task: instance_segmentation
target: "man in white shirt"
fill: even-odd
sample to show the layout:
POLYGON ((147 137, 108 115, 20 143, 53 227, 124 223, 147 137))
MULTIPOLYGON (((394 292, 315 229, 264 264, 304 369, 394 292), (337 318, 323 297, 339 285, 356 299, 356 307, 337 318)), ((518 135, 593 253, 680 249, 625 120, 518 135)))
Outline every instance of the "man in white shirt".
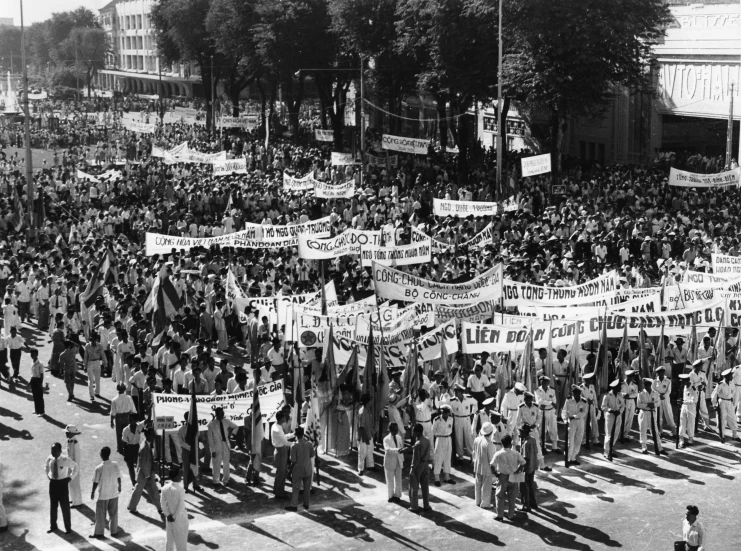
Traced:
POLYGON ((699 515, 699 508, 693 505, 686 506, 686 516, 683 522, 683 541, 686 545, 687 551, 703 551, 705 543, 705 534, 704 527, 697 518, 699 515))
POLYGON ((402 490, 402 482, 403 452, 404 448, 403 439, 398 433, 398 424, 392 421, 389 425, 389 434, 385 436, 383 440, 384 453, 384 468, 388 494, 388 502, 396 502, 400 501, 402 490))
POLYGON ((271 428, 271 442, 274 447, 274 463, 276 471, 273 488, 274 496, 279 499, 289 497, 285 490, 285 483, 287 466, 290 443, 282 428, 282 423, 286 420, 282 411, 281 411, 275 415, 275 422, 271 428))
POLYGON ((71 527, 69 489, 69 482, 79 475, 77 464, 68 457, 62 454, 62 445, 57 442, 51 446, 51 455, 47 457, 45 464, 45 471, 49 481, 49 493, 51 502, 50 517, 50 533, 58 530, 57 523, 58 508, 61 506, 66 535, 72 533, 71 527))
POLYGON ((212 456, 212 471, 213 481, 216 486, 227 485, 230 478, 230 453, 229 430, 237 430, 238 426, 230 420, 224 419, 224 409, 218 406, 215 410, 215 418, 209 422, 207 431, 208 437, 208 441, 212 456), (220 474, 223 469, 223 476, 220 474))
POLYGON ((18 312, 21 323, 28 320, 30 316, 31 289, 28 283, 28 277, 25 273, 21 275, 21 282, 17 284, 15 288, 18 298, 18 312))
POLYGON ((104 461, 95 468, 91 495, 91 499, 95 499, 95 490, 99 489, 98 499, 96 503, 95 526, 94 532, 89 538, 103 538, 106 524, 106 514, 110 523, 110 533, 112 537, 116 536, 118 529, 118 499, 121 492, 121 474, 117 462, 109 460, 111 451, 107 446, 100 449, 100 457, 104 461))
POLYGON ((179 467, 175 466, 169 470, 169 480, 162 489, 160 500, 162 510, 166 520, 166 551, 186 551, 189 524, 185 501, 185 492, 181 482, 181 475, 179 467))

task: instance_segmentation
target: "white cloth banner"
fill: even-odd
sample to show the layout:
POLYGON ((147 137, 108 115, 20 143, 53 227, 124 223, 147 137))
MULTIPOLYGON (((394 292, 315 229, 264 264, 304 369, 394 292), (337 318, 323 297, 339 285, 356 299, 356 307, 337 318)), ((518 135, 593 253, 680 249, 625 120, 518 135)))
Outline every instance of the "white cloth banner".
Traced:
POLYGON ((432 248, 431 240, 428 238, 427 240, 407 245, 399 245, 391 247, 375 246, 363 247, 361 251, 361 261, 363 267, 371 267, 373 263, 389 266, 418 264, 431 262, 432 248))
POLYGON ((313 189, 316 181, 311 173, 301 178, 297 178, 284 173, 283 174, 283 189, 286 191, 304 191, 313 189))
POLYGON ((494 314, 494 303, 491 301, 483 301, 477 303, 464 306, 452 306, 441 304, 434 305, 434 311, 435 317, 438 323, 452 320, 459 325, 462 321, 475 322, 480 322, 491 318, 494 314))
POLYGON ((713 271, 715 276, 723 276, 738 277, 741 273, 741 257, 714 253, 711 254, 713 271))
POLYGON ((77 179, 82 180, 89 180, 93 182, 98 183, 100 182, 99 178, 79 170, 77 170, 76 175, 77 179))
MULTIPOLYGON (((419 242, 428 239, 432 239, 432 244, 433 252, 437 253, 444 252, 456 246, 455 244, 451 244, 432 238, 412 225, 412 231, 411 238, 412 242, 419 242)), ((456 247, 482 247, 488 244, 492 243, 493 238, 492 225, 488 224, 482 231, 466 242, 458 243, 456 247)))
POLYGON ((222 116, 219 120, 220 128, 239 128, 249 130, 254 130, 258 125, 258 121, 259 119, 257 115, 248 115, 244 116, 235 117, 227 116, 222 116))
POLYGON ((501 263, 490 269, 479 276, 467 282, 455 284, 448 284, 424 279, 374 262, 372 272, 377 296, 389 299, 437 304, 466 304, 483 300, 496 301, 500 299, 502 295, 503 272, 501 263))
POLYGON ((247 166, 245 158, 237 158, 235 159, 231 159, 224 161, 220 161, 212 163, 213 169, 213 176, 228 176, 234 173, 241 174, 247 174, 247 166))
POLYGON ((351 179, 346 182, 340 184, 334 185, 316 180, 314 180, 314 193, 317 198, 334 199, 345 199, 353 197, 355 193, 355 181, 351 179))
POLYGON ((205 164, 210 164, 221 161, 226 161, 226 151, 223 151, 215 153, 204 153, 189 149, 187 147, 175 154, 168 152, 165 153, 165 161, 167 164, 182 163, 205 164))
POLYGON ((485 216, 492 216, 497 215, 498 203, 490 202, 460 201, 446 200, 433 198, 433 211, 436 216, 451 216, 464 218, 470 216, 478 217, 485 216))
MULTIPOLYGON (((220 406, 224 411, 224 418, 242 426, 245 418, 252 408, 254 389, 231 394, 213 395, 195 395, 198 418, 199 431, 206 431, 211 420, 215 418, 215 409, 220 406)), ((191 395, 184 395, 153 393, 154 417, 160 417, 164 416, 173 417, 178 427, 184 424, 184 413, 189 412, 191 399, 191 395)), ((266 422, 274 420, 276 414, 284 404, 284 390, 283 379, 258 386, 256 390, 259 394, 260 410, 266 422)))
POLYGON ((315 129, 315 137, 316 141, 325 142, 334 142, 334 135, 333 130, 315 129))
POLYGON ((398 155, 380 156, 369 154, 366 155, 367 162, 369 166, 378 166, 385 167, 388 160, 388 166, 394 167, 398 166, 398 155))
POLYGON ((134 120, 126 118, 122 120, 122 124, 125 129, 135 132, 145 134, 150 134, 154 133, 155 129, 155 125, 134 120))
POLYGON ((533 305, 552 306, 566 306, 604 299, 608 296, 612 296, 619 286, 619 278, 616 270, 577 286, 569 287, 556 287, 540 286, 508 280, 504 280, 503 291, 504 305, 508 307, 533 305))
POLYGON ((705 188, 734 186, 738 186, 741 179, 741 167, 728 171, 712 174, 700 174, 678 170, 674 168, 670 168, 669 185, 671 186, 688 187, 705 188))
POLYGON ((524 158, 521 159, 522 169, 522 177, 528 177, 551 172, 551 154, 544 154, 536 156, 524 158))
POLYGON ((427 155, 429 146, 429 140, 402 137, 386 134, 382 134, 382 148, 388 150, 420 155, 427 155))
POLYGON ((332 152, 331 155, 331 164, 335 166, 343 166, 352 165, 356 164, 354 157, 352 153, 332 152))
POLYGON ((299 236, 299 240, 298 245, 300 258, 316 260, 338 258, 345 255, 356 254, 360 254, 361 247, 374 246, 379 246, 381 242, 381 231, 368 231, 349 229, 334 238, 320 239, 313 236, 303 235, 299 236))

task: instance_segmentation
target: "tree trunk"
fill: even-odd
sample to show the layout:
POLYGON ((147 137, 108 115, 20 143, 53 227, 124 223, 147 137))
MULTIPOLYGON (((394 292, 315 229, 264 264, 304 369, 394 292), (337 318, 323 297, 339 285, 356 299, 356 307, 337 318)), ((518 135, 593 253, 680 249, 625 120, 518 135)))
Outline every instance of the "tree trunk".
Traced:
POLYGON ((551 119, 550 123, 551 127, 551 159, 552 163, 551 178, 551 185, 556 185, 559 183, 562 166, 562 152, 564 137, 566 122, 564 112, 556 106, 551 109, 551 119))
POLYGON ((229 88, 229 96, 232 103, 232 117, 238 117, 240 112, 239 103, 239 97, 241 92, 241 88, 237 84, 236 82, 232 81, 229 88))
POLYGON ((330 110, 330 120, 333 132, 334 144, 334 151, 344 151, 344 105, 346 101, 349 84, 342 83, 338 83, 334 90, 333 103, 338 108, 330 110))
POLYGON ((266 119, 266 95, 262 80, 258 80, 258 88, 261 100, 261 116, 260 116, 263 129, 265 129, 266 119))
POLYGON ((436 105, 438 117, 439 141, 442 153, 445 153, 447 147, 448 137, 448 127, 447 104, 447 96, 443 94, 436 94, 436 105))
POLYGON ((458 159, 459 182, 463 185, 467 185, 468 183, 469 170, 468 157, 468 151, 470 147, 470 139, 469 135, 470 129, 470 117, 464 114, 464 115, 458 117, 457 145, 459 150, 458 159))

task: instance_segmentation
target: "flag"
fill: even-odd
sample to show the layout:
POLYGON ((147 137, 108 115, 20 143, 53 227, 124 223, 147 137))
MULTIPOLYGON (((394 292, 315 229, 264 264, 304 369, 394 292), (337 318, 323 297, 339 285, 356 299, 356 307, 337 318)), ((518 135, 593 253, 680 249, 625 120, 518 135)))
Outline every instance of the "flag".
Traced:
MULTIPOLYGON (((388 371, 386 367, 384 351, 382 346, 379 346, 379 376, 380 390, 378 393, 378 401, 377 418, 380 424, 380 415, 384 410, 388 403, 390 379, 389 380, 388 371)), ((379 424, 378 430, 382 429, 379 424)))
POLYGON ((189 464, 195 466, 196 478, 198 473, 198 439, 199 427, 196 403, 195 385, 193 385, 191 394, 190 409, 188 417, 186 433, 186 441, 190 447, 189 460, 189 464))
POLYGON ((319 420, 315 414, 316 400, 312 397, 304 426, 304 435, 307 441, 313 444, 319 444, 321 437, 321 429, 319 420))
POLYGON ((262 444, 264 437, 263 417, 262 416, 257 388, 253 389, 253 398, 251 415, 252 419, 252 464, 254 469, 257 473, 261 472, 262 454, 262 444))
POLYGON ((445 340, 445 335, 442 336, 441 342, 440 365, 440 369, 444 375, 444 380, 449 380, 450 373, 450 369, 448 360, 448 356, 446 348, 445 340))
POLYGON ((145 314, 153 311, 155 323, 155 334, 159 333, 161 329, 166 323, 166 319, 175 315, 182 306, 182 302, 174 286, 168 276, 163 269, 155 280, 151 291, 145 302, 143 310, 145 314))
POLYGON ((419 389, 420 385, 418 374, 417 344, 414 340, 410 345, 410 349, 407 355, 407 364, 404 371, 402 383, 403 393, 405 397, 409 396, 414 397, 419 389))
POLYGON ((20 231, 23 226, 24 213, 22 205, 20 199, 18 195, 17 189, 14 188, 14 210, 12 220, 13 226, 16 232, 20 231))
POLYGON ((555 385, 553 369, 553 359, 552 355, 553 351, 552 338, 552 320, 549 324, 548 342, 547 353, 545 361, 544 370, 545 374, 553 383, 555 385))
POLYGON ((517 378, 524 384, 528 391, 532 392, 537 385, 534 381, 534 377, 532 371, 533 363, 532 359, 533 353, 533 331, 531 327, 525 342, 525 347, 521 356, 520 357, 517 372, 517 378))
POLYGON ((607 335, 607 310, 605 310, 605 316, 602 320, 602 328, 596 366, 595 380, 597 391, 605 391, 608 389, 609 381, 609 353, 607 335))
POLYGON ((80 301, 84 303, 86 307, 90 308, 94 305, 96 298, 102 291, 106 278, 111 266, 112 252, 108 248, 99 262, 88 284, 83 292, 80 296, 80 301))
POLYGON ((615 378, 622 380, 623 378, 623 371, 622 367, 625 353, 629 351, 629 344, 627 323, 625 324, 623 336, 618 350, 617 359, 617 364, 615 372, 615 378))
MULTIPOLYGON (((715 374, 720 375, 726 368, 726 343, 724 323, 724 312, 721 316, 715 342, 714 344, 716 357, 715 366, 715 374)), ((708 372, 708 380, 712 379, 712 373, 708 372)))
POLYGON ((354 345, 351 355, 347 363, 342 370, 337 376, 333 390, 337 390, 341 386, 351 381, 354 383, 357 377, 358 369, 358 349, 357 345, 354 345))
POLYGON ((694 316, 692 316, 692 322, 688 345, 687 357, 690 365, 697 359, 698 342, 698 338, 696 325, 694 316))
POLYGON ((375 345, 373 337, 373 325, 371 322, 368 340, 368 349, 363 377, 362 392, 369 395, 370 400, 365 407, 371 409, 371 419, 376 419, 376 414, 375 410, 376 406, 377 396, 378 374, 376 373, 375 358, 375 345))
POLYGON ((225 217, 230 215, 230 213, 233 208, 233 206, 232 193, 230 192, 229 198, 227 203, 226 206, 224 215, 225 217))
POLYGON ((579 356, 580 348, 578 330, 574 335, 574 339, 572 345, 566 370, 566 376, 564 384, 561 390, 561 395, 559 398, 559 404, 562 408, 567 397, 571 396, 571 385, 577 382, 579 375, 579 356))
POLYGON ((638 346, 638 368, 639 379, 638 383, 641 390, 643 387, 643 383, 642 378, 651 376, 647 373, 648 369, 648 365, 646 351, 646 339, 645 337, 646 333, 643 324, 642 325, 639 333, 638 346))

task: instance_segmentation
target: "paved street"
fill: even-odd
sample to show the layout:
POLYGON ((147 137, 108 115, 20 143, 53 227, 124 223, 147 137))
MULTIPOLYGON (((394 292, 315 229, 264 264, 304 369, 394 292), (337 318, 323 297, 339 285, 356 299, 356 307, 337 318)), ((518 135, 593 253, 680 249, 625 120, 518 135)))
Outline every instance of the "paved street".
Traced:
MULTIPOLYGON (((540 512, 523 516, 514 523, 497 523, 492 512, 474 508, 472 479, 467 469, 454 472, 457 484, 431 489, 433 512, 420 517, 408 511, 406 497, 402 506, 387 503, 379 453, 377 470, 361 481, 350 464, 328 456, 321 458, 321 478, 309 512, 287 513, 282 508, 288 503, 271 499, 272 474, 271 463, 258 490, 244 485, 245 456, 235 451, 236 475, 227 491, 218 492, 204 479, 205 496, 187 496, 190 525, 189 543, 194 550, 235 549, 249 543, 251 549, 326 548, 356 549, 369 548, 429 550, 474 547, 509 547, 513 549, 672 549, 672 542, 679 538, 685 504, 698 504, 713 549, 732 549, 741 539, 737 518, 741 471, 737 447, 720 445, 714 437, 702 432, 696 447, 674 452, 667 459, 641 455, 636 442, 611 465, 595 450, 582 458, 582 466, 565 470, 561 460, 551 473, 538 472, 540 512)), ((101 446, 116 444, 108 419, 108 401, 89 403, 82 376, 75 395, 82 399, 68 404, 62 381, 48 376, 50 388, 46 398, 47 418, 34 417, 30 392, 25 383, 31 366, 25 354, 22 367, 24 382, 9 391, 4 381, 0 393, 0 454, 5 467, 5 503, 10 519, 10 531, 0 536, 0 549, 11 551, 93 549, 164 549, 164 530, 153 506, 142 500, 137 517, 124 510, 132 491, 121 456, 114 457, 124 469, 123 492, 118 509, 122 535, 114 539, 90 540, 95 504, 89 500, 93 467, 99 462, 97 452, 101 446), (86 504, 72 513, 74 535, 48 534, 48 485, 42 467, 52 442, 64 441, 63 426, 74 422, 82 431, 82 493, 86 504)), ((41 348, 41 361, 47 363, 51 350, 46 336, 24 325, 24 337, 41 348)), ((115 390, 109 378, 104 380, 104 396, 111 397, 115 390)))

